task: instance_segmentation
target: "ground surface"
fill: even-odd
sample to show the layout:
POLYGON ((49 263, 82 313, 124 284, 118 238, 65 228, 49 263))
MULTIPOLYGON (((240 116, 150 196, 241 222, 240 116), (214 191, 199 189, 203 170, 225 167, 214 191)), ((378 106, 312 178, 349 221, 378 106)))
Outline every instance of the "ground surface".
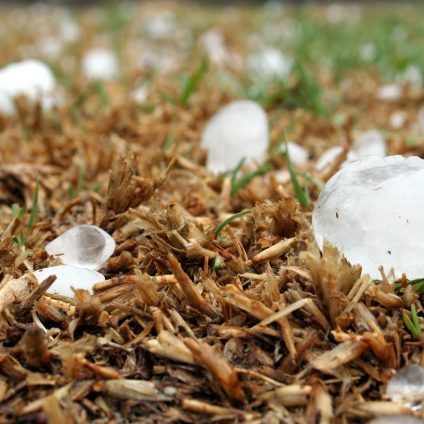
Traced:
POLYGON ((359 423, 381 414, 413 413, 406 407, 385 401, 385 385, 395 370, 408 363, 424 363, 419 327, 409 331, 401 317, 415 304, 421 322, 420 285, 370 281, 329 247, 321 257, 313 241, 309 219, 321 186, 339 167, 356 131, 378 129, 385 137, 388 154, 424 155, 423 124, 419 112, 424 100, 420 76, 424 69, 423 8, 336 6, 282 10, 276 2, 254 9, 228 7, 219 9, 188 5, 122 5, 70 11, 37 5, 27 9, 1 9, 0 65, 34 56, 51 65, 63 95, 62 107, 47 113, 19 98, 16 118, 0 117, 0 422, 117 422, 170 422, 359 423), (268 110, 271 138, 268 161, 273 170, 246 183, 239 175, 213 176, 204 167, 206 154, 199 146, 202 129, 214 112, 229 101, 247 97, 257 100, 268 110), (72 226, 95 222, 115 237, 118 248, 101 271, 108 279, 94 288, 94 296, 78 290, 73 300, 43 293, 30 272, 54 263, 43 250, 46 243, 72 226), (84 51, 93 46, 113 48, 120 60, 120 75, 112 82, 90 82, 82 75, 80 61, 84 51), (246 57, 265 46, 278 47, 291 61, 291 72, 282 79, 247 70, 246 57), (310 161, 289 176, 286 159, 277 149, 286 136, 309 150, 310 161), (201 36, 212 28, 222 35, 227 55, 221 64, 206 58, 201 36), (339 144, 347 149, 323 172, 314 171, 314 163, 325 149, 339 144), (399 83, 402 94, 391 101, 378 98, 381 86, 399 83), (217 226, 240 211, 250 211, 216 233, 217 226), (143 86, 143 99, 134 102, 131 93, 143 86), (297 176, 302 191, 293 189, 293 175, 297 176))

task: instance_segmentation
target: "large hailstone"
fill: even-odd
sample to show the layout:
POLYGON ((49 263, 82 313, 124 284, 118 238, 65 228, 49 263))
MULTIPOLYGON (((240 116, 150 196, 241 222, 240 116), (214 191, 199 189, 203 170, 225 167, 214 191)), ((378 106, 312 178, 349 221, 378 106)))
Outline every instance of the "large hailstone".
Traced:
POLYGON ((239 100, 231 103, 225 106, 216 113, 207 124, 202 136, 201 146, 208 151, 207 168, 214 173, 224 172, 232 169, 239 163, 242 158, 246 158, 248 162, 252 163, 254 161, 260 163, 264 161, 268 146, 268 123, 266 114, 263 108, 256 102, 249 100, 239 100))
POLYGON ((100 268, 105 262, 114 252, 116 243, 111 236, 99 227, 92 225, 79 225, 67 231, 49 243, 45 248, 48 254, 60 258, 65 265, 95 270, 100 268))
POLYGON ((119 73, 119 65, 117 57, 111 50, 104 48, 95 48, 87 51, 82 58, 82 69, 84 74, 88 79, 111 80, 115 79, 119 73))
POLYGON ((58 294, 64 296, 73 297, 72 287, 76 289, 83 289, 91 291, 93 285, 97 283, 106 280, 104 276, 98 272, 88 269, 65 265, 60 265, 34 271, 34 274, 38 281, 40 283, 48 277, 54 274, 57 278, 49 289, 50 293, 58 294))
POLYGON ((424 160, 417 157, 390 156, 383 158, 373 156, 346 165, 327 182, 318 200, 313 213, 312 223, 315 239, 321 250, 325 239, 338 248, 352 264, 361 263, 364 272, 369 274, 374 278, 380 278, 379 266, 383 266, 387 272, 393 267, 397 277, 406 272, 407 278, 421 278, 424 274, 424 246, 421 231, 424 224, 422 209, 424 202, 424 160))
POLYGON ((0 70, 0 113, 7 115, 12 115, 16 112, 15 107, 14 99, 19 96, 24 96, 34 102, 40 102, 44 109, 51 109, 59 100, 56 91, 55 79, 50 69, 42 62, 35 60, 27 60, 16 63, 11 63, 0 70))

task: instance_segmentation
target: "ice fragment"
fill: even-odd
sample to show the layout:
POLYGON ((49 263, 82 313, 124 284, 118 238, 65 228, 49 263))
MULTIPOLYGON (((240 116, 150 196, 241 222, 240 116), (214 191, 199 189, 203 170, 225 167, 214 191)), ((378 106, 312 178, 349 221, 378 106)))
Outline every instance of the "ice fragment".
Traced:
POLYGON ((315 239, 321 249, 325 239, 340 249, 350 262, 361 264, 364 272, 369 274, 374 278, 380 278, 379 266, 383 266, 387 272, 392 266, 397 276, 405 272, 408 278, 420 278, 424 276, 424 263, 422 259, 424 252, 424 243, 421 233, 424 223, 422 208, 424 201, 424 193, 422 189, 424 182, 424 161, 418 157, 389 156, 384 158, 371 156, 362 160, 347 164, 327 182, 318 200, 313 213, 312 222, 315 239))
POLYGON ((57 278, 48 291, 51 293, 58 294, 64 296, 73 297, 74 295, 71 287, 78 289, 83 289, 91 291, 93 285, 106 279, 102 274, 92 270, 66 265, 59 265, 35 271, 34 274, 38 281, 40 283, 49 276, 56 275, 57 278))
POLYGON ((224 172, 232 169, 239 163, 242 158, 246 158, 248 162, 255 161, 259 163, 263 162, 268 146, 268 125, 266 113, 258 103, 250 100, 242 100, 233 102, 225 106, 215 114, 207 124, 202 137, 201 145, 208 151, 207 168, 214 173, 224 172))
POLYGON ((64 264, 89 269, 99 269, 113 253, 116 245, 114 239, 107 233, 98 227, 93 225, 79 225, 67 231, 46 245, 47 254, 59 257, 64 264))

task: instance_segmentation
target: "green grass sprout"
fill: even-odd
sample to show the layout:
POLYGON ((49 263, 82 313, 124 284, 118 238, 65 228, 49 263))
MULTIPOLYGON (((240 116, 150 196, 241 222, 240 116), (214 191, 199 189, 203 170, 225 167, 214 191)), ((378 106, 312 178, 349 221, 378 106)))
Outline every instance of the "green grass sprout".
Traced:
POLYGON ((224 221, 216 227, 215 234, 217 237, 221 231, 229 224, 235 220, 251 212, 251 209, 247 209, 243 211, 242 211, 231 216, 224 221))
POLYGON ((103 81, 98 79, 94 81, 93 85, 93 89, 96 94, 100 100, 103 106, 106 106, 109 102, 109 97, 107 93, 106 88, 103 81))
MULTIPOLYGON (((297 175, 297 173, 292 164, 289 153, 287 141, 287 137, 286 136, 284 141, 285 145, 285 155, 292 185, 295 193, 295 195, 299 202, 302 206, 306 207, 310 206, 311 202, 309 195, 309 190, 302 190, 297 175)), ((306 183, 304 187, 307 187, 306 183)))
POLYGON ((216 256, 214 260, 213 267, 212 267, 214 271, 216 271, 222 267, 222 257, 218 255, 219 256, 216 256))
POLYGON ((180 97, 180 102, 183 106, 187 106, 190 98, 195 91, 199 85, 201 81, 208 71, 208 62, 204 59, 201 63, 199 67, 190 75, 184 78, 183 81, 180 97))
POLYGON ((421 334, 421 330, 415 305, 413 303, 410 308, 410 312, 411 318, 409 315, 407 311, 403 310, 402 313, 402 317, 406 327, 411 334, 414 340, 415 339, 416 340, 420 338, 421 334))
POLYGON ((255 177, 264 175, 269 172, 272 171, 272 167, 268 164, 263 164, 257 169, 244 175, 237 179, 237 175, 243 165, 245 161, 245 158, 242 158, 235 168, 231 172, 231 188, 230 190, 231 196, 234 196, 255 177))
POLYGON ((163 150, 167 151, 168 150, 172 147, 173 144, 175 139, 175 135, 173 131, 171 130, 167 135, 163 143, 163 147, 162 145, 163 150))
POLYGON ((18 236, 13 236, 12 240, 20 247, 22 247, 24 246, 26 242, 25 237, 22 230, 19 234, 18 236))
POLYGON ((38 209, 38 192, 39 186, 38 177, 36 180, 34 194, 32 204, 29 220, 27 224, 28 229, 32 228, 36 221, 38 209))
POLYGON ((20 219, 24 217, 25 212, 24 208, 21 207, 16 203, 11 206, 12 216, 20 219))
MULTIPOLYGON (((409 285, 413 286, 413 288, 414 292, 419 294, 424 293, 424 278, 419 278, 421 279, 416 279, 408 281, 407 285, 409 285)), ((403 287, 402 283, 397 283, 395 286, 395 292, 399 292, 403 287)))
POLYGON ((69 188, 68 193, 68 197, 70 200, 74 199, 80 194, 84 187, 85 172, 85 168, 81 165, 76 186, 74 187, 69 188))

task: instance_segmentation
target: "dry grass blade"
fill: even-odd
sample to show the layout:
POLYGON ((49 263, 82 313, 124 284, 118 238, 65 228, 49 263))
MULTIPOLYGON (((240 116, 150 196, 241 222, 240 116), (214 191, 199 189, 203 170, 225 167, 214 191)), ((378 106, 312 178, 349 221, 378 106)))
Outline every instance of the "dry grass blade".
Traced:
POLYGON ((259 400, 272 404, 286 406, 284 407, 302 406, 306 405, 309 397, 312 391, 312 387, 308 385, 303 386, 297 384, 293 384, 278 388, 274 390, 266 392, 259 396, 259 400))
POLYGON ((164 330, 159 333, 158 337, 146 340, 142 342, 142 346, 147 350, 156 355, 176 361, 190 364, 194 364, 195 362, 192 352, 180 338, 165 330, 164 330))
POLYGON ((337 368, 357 358, 368 348, 368 344, 362 340, 347 341, 340 344, 331 350, 322 354, 310 362, 312 367, 324 373, 333 374, 336 372, 337 368))
POLYGON ((44 280, 17 306, 18 309, 17 314, 18 318, 23 316, 28 313, 45 293, 56 280, 58 278, 54 275, 48 277, 44 280))
POLYGON ((210 372, 230 398, 238 402, 242 402, 244 400, 245 396, 236 372, 231 368, 226 359, 207 344, 198 342, 192 339, 185 339, 185 342, 193 354, 194 359, 197 364, 202 366, 209 370, 210 372))
POLYGON ((284 307, 277 312, 255 325, 252 329, 254 329, 262 326, 266 326, 286 316, 299 309, 304 307, 309 304, 314 302, 310 299, 302 299, 294 303, 284 307))
POLYGON ((122 399, 138 401, 154 401, 158 402, 160 401, 171 400, 172 398, 161 393, 154 383, 150 381, 125 379, 108 380, 104 384, 104 390, 111 396, 118 399, 122 399))
POLYGON ((194 284, 189 277, 184 271, 177 259, 169 252, 168 258, 168 262, 171 270, 178 282, 185 296, 188 303, 201 312, 206 314, 212 318, 215 318, 219 316, 218 312, 213 309, 202 297, 198 291, 194 284))
POLYGON ((22 277, 17 279, 12 279, 3 282, 0 288, 0 312, 3 311, 14 302, 19 302, 23 300, 28 296, 29 291, 29 287, 28 281, 26 277, 22 277))
MULTIPOLYGON (((264 320, 273 315, 274 314, 273 310, 269 308, 261 302, 247 296, 236 287, 233 285, 227 285, 226 287, 222 287, 221 290, 222 295, 225 301, 232 305, 245 311, 258 320, 264 320)), ((289 350, 292 360, 294 360, 296 353, 296 349, 292 335, 291 326, 284 316, 277 318, 277 320, 282 332, 284 340, 289 350)))
POLYGON ((249 260, 247 262, 248 265, 252 265, 272 260, 273 259, 279 257, 288 252, 292 245, 297 241, 295 237, 283 240, 272 246, 257 254, 249 260))

